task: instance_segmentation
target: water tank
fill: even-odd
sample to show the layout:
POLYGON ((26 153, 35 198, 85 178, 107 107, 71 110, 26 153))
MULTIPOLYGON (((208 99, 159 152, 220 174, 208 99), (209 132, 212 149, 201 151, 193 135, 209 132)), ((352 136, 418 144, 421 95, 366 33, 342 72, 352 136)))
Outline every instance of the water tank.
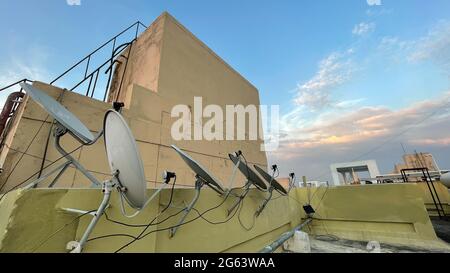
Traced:
POLYGON ((446 187, 450 189, 450 172, 448 173, 442 174, 440 178, 441 183, 446 186, 446 187))

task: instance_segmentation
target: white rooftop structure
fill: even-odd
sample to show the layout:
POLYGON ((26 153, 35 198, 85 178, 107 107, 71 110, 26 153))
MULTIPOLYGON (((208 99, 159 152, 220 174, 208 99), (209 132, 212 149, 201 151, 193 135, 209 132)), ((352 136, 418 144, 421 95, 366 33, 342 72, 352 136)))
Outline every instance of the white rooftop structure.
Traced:
POLYGON ((335 186, 349 184, 356 179, 355 174, 358 172, 369 172, 369 178, 374 178, 380 174, 377 164, 375 160, 363 160, 365 161, 360 161, 340 163, 331 164, 330 167, 333 179, 333 183, 335 186), (343 177, 342 181, 340 180, 339 175, 343 177), (347 177, 350 176, 350 179, 347 177))

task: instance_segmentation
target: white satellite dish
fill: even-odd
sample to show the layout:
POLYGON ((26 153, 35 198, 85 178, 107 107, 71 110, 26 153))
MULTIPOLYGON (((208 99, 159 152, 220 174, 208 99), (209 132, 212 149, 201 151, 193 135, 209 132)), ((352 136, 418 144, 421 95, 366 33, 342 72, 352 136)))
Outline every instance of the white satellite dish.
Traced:
POLYGON ((288 193, 279 183, 275 178, 275 170, 277 170, 276 164, 275 166, 274 164, 273 171, 273 175, 268 174, 268 173, 258 166, 254 164, 254 166, 257 171, 269 184, 269 188, 268 190, 269 194, 268 196, 263 202, 256 212, 256 216, 259 216, 266 206, 271 199, 274 190, 278 191, 278 192, 284 196, 288 194, 288 193))
POLYGON ((86 126, 76 117, 62 105, 55 100, 44 92, 36 88, 29 84, 23 82, 19 84, 35 102, 39 105, 64 127, 81 140, 86 143, 90 143, 96 139, 86 126))
POLYGON ((266 184, 262 181, 260 177, 242 160, 242 153, 243 152, 239 151, 234 154, 229 154, 230 159, 238 168, 245 177, 246 177, 247 181, 244 186, 244 191, 238 196, 238 200, 228 209, 228 215, 230 215, 233 211, 247 195, 249 193, 251 185, 255 185, 259 190, 265 191, 267 188, 266 184))
POLYGON ((122 116, 118 113, 114 111, 107 111, 104 121, 104 138, 107 155, 111 170, 114 172, 118 171, 117 178, 123 186, 127 189, 123 194, 130 205, 132 207, 136 209, 142 209, 147 201, 146 192, 146 184, 143 165, 137 146, 131 131, 122 116))
POLYGON ((287 195, 288 193, 284 187, 274 178, 274 176, 269 174, 264 170, 258 166, 256 165, 254 165, 254 167, 258 172, 266 181, 267 183, 281 194, 283 195, 287 195))
POLYGON ((174 236, 178 228, 184 221, 187 216, 194 206, 198 199, 200 194, 201 189, 205 184, 221 195, 225 192, 219 181, 213 176, 203 167, 188 155, 176 146, 172 145, 170 146, 176 151, 195 174, 196 181, 195 182, 195 187, 196 193, 194 197, 190 203, 185 210, 183 215, 180 220, 179 223, 169 230, 169 236, 172 237, 174 236))
MULTIPOLYGON (((122 214, 127 217, 134 217, 144 209, 159 193, 170 181, 170 176, 168 176, 161 187, 151 196, 147 198, 146 189, 146 183, 142 161, 134 138, 130 129, 121 114, 113 110, 108 110, 105 115, 104 120, 104 138, 105 146, 111 170, 113 176, 111 180, 105 181, 102 186, 104 196, 103 200, 85 232, 79 242, 73 240, 67 244, 67 248, 73 253, 80 253, 89 236, 99 219, 103 214, 109 203, 111 192, 113 188, 117 188, 120 195, 122 214), (133 215, 126 215, 122 196, 131 207, 137 210, 133 215)), ((73 212, 86 213, 83 211, 70 209, 66 209, 73 212)))
POLYGON ((55 139, 54 144, 57 151, 68 160, 51 171, 29 184, 26 188, 30 188, 34 187, 39 183, 43 181, 51 175, 57 172, 59 172, 49 185, 49 187, 53 187, 54 185, 68 167, 72 164, 91 181, 92 185, 99 186, 102 184, 92 175, 74 158, 60 146, 60 138, 68 132, 79 142, 83 145, 91 145, 97 141, 103 133, 101 132, 95 138, 84 124, 62 105, 42 91, 26 83, 22 82, 20 86, 30 97, 56 120, 56 127, 53 134, 55 139))
MULTIPOLYGON (((241 160, 238 168, 241 172, 248 180, 248 182, 254 185, 258 188, 262 190, 267 190, 267 186, 266 185, 263 181, 246 163, 241 160)), ((240 159, 240 153, 239 151, 236 155, 230 154, 229 155, 230 160, 236 165, 240 159)))
POLYGON ((223 187, 222 187, 220 182, 203 167, 188 155, 176 146, 175 145, 171 145, 172 148, 180 155, 187 165, 191 168, 193 172, 203 180, 209 186, 214 190, 219 193, 222 194, 224 191, 223 187))

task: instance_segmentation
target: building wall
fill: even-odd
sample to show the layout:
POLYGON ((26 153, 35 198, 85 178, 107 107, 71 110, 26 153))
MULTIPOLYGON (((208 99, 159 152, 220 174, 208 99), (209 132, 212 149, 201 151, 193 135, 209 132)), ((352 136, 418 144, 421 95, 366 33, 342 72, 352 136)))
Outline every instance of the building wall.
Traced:
MULTIPOLYGON (((161 174, 164 169, 177 172, 178 186, 192 186, 194 182, 193 174, 169 145, 175 144, 187 151, 227 187, 233 167, 227 155, 241 149, 250 164, 258 164, 264 168, 267 164, 266 154, 260 148, 262 141, 188 140, 174 141, 171 136, 171 127, 175 119, 170 116, 172 107, 179 104, 184 104, 193 108, 194 96, 201 96, 204 104, 217 104, 224 108, 227 104, 259 105, 258 91, 248 82, 167 13, 163 13, 137 40, 131 48, 129 62, 126 68, 124 63, 117 67, 110 92, 110 101, 119 95, 119 101, 125 102, 124 114, 137 140, 144 165, 148 187, 154 187, 162 181, 161 174), (122 71, 126 72, 122 80, 122 71), (120 93, 117 89, 122 86, 120 93)), ((52 119, 47 119, 46 113, 29 99, 24 105, 23 115, 18 120, 18 126, 10 132, 11 141, 0 154, 4 170, 0 177, 0 187, 8 180, 7 184, 0 192, 4 192, 22 182, 40 168, 52 119)), ((108 104, 71 92, 66 91, 60 102, 76 115, 94 133, 101 131, 104 112, 112 106, 108 104)), ((101 181, 109 177, 109 170, 101 138, 97 144, 82 148, 73 154, 89 170, 101 181)), ((70 167, 56 186, 63 187, 87 187, 91 185, 80 172, 70 167)), ((36 82, 33 84, 56 98, 61 94, 62 89, 36 82)), ((78 145, 69 136, 64 136, 63 145, 69 151, 78 145)), ((46 164, 59 157, 50 142, 46 164)), ((235 186, 243 185, 244 177, 238 176, 235 186)), ((207 119, 193 121, 191 125, 203 122, 207 119)), ((50 180, 41 185, 47 186, 50 180)))
POLYGON ((314 235, 334 235, 344 239, 363 241, 378 241, 383 243, 414 246, 427 248, 432 247, 440 247, 448 248, 447 244, 437 238, 424 204, 424 190, 417 184, 410 183, 406 184, 385 184, 342 186, 336 187, 323 187, 297 190, 297 201, 310 200, 312 206, 316 211, 313 222, 306 231, 314 235))
MULTIPOLYGON (((241 148, 237 141, 232 143, 238 146, 226 145, 219 141, 173 141, 170 132, 173 119, 168 118, 170 109, 174 102, 169 99, 163 99, 156 93, 136 85, 130 85, 128 92, 130 99, 130 109, 123 109, 123 114, 129 125, 137 142, 143 162, 148 187, 155 187, 162 182, 161 174, 165 170, 170 170, 177 173, 177 186, 193 186, 195 181, 194 174, 169 145, 175 144, 186 151, 196 160, 206 168, 227 187, 234 166, 228 157, 227 153, 241 148)), ((0 155, 5 158, 3 166, 3 172, 0 176, 0 186, 3 193, 24 182, 24 186, 36 178, 41 165, 46 143, 52 120, 41 107, 27 97, 23 106, 24 110, 16 130, 11 132, 13 136, 11 143, 5 146, 0 155)), ((89 98, 79 94, 67 91, 39 82, 34 82, 34 86, 45 91, 56 99, 64 92, 60 103, 73 113, 95 134, 102 130, 104 113, 111 108, 109 104, 89 98)), ((72 154, 77 159, 101 182, 111 176, 102 137, 96 144, 83 147, 72 154)), ((90 182, 76 169, 70 167, 59 180, 55 187, 90 187, 90 182)), ((45 167, 61 156, 53 146, 53 137, 51 137, 46 158, 45 167)), ((69 135, 62 137, 62 145, 67 151, 71 151, 81 145, 69 135)), ((265 153, 258 162, 249 156, 249 164, 257 164, 264 165, 265 153)), ((245 180, 243 176, 238 174, 234 186, 241 186, 245 180)), ((46 187, 56 175, 52 175, 39 186, 46 187)), ((58 165, 56 163, 43 172, 44 174, 58 165)))
MULTIPOLYGON (((433 182, 434 186, 436 190, 437 194, 446 215, 450 215, 450 194, 448 189, 442 183, 438 182, 433 182)), ((421 189, 422 195, 423 200, 426 207, 430 216, 438 216, 438 212, 436 211, 436 207, 433 201, 433 199, 431 195, 430 190, 427 185, 427 183, 421 182, 416 185, 421 189)), ((438 202, 438 201, 435 194, 435 201, 438 202)))
MULTIPOLYGON (((268 203, 266 208, 253 224, 253 214, 266 195, 254 188, 245 199, 240 216, 243 226, 239 222, 237 214, 227 222, 227 210, 235 200, 235 196, 224 200, 212 190, 203 190, 195 208, 202 212, 214 207, 218 207, 204 215, 207 220, 220 223, 210 224, 202 219, 192 220, 199 215, 193 210, 186 220, 193 221, 181 226, 173 238, 169 237, 168 228, 176 224, 181 216, 175 216, 164 222, 151 227, 149 231, 160 230, 151 234, 129 247, 124 252, 257 252, 287 231, 301 223, 306 217, 301 205, 310 202, 316 211, 313 221, 303 230, 312 235, 333 235, 344 239, 405 245, 433 249, 450 250, 449 246, 437 238, 426 211, 421 195, 421 189, 415 184, 376 185, 309 188, 297 188, 291 191, 290 196, 278 198, 278 194, 274 193, 275 199, 268 203)), ((74 208, 84 210, 91 210, 97 208, 102 198, 101 191, 92 189, 33 189, 26 191, 12 191, 0 203, 0 227, 5 227, 0 235, 0 252, 67 252, 65 246, 68 241, 80 239, 90 220, 89 216, 74 221, 77 214, 66 212, 62 208, 74 208), (66 224, 75 221, 70 225, 66 224)), ((129 219, 121 215, 116 191, 112 194, 111 205, 106 211, 111 219, 132 224, 143 224, 154 218, 167 204, 171 190, 165 189, 138 217, 129 219)), ((90 238, 111 234, 125 234, 136 235, 143 229, 124 226, 110 222, 102 216, 90 238)), ((85 248, 85 252, 113 252, 131 240, 120 236, 89 241, 85 248)), ((174 193, 174 206, 159 217, 158 222, 182 210, 183 202, 189 202, 194 193, 192 189, 177 189, 174 193)), ((152 194, 154 190, 148 190, 148 195, 152 194)))
MULTIPOLYGON (((254 105, 259 109, 259 95, 257 89, 170 15, 164 12, 139 38, 131 50, 130 60, 123 81, 120 99, 129 109, 132 86, 137 85, 157 93, 165 101, 171 102, 163 111, 163 123, 171 119, 170 114, 172 107, 179 104, 188 105, 194 112, 194 97, 202 97, 204 107, 210 104, 214 104, 220 106, 224 112, 226 105, 254 105), (149 59, 153 61, 142 61, 149 59)), ((243 151, 247 159, 262 165, 267 165, 267 160, 265 152, 261 152, 260 146, 264 143, 260 140, 248 140, 246 141, 217 141, 213 143, 220 143, 222 148, 217 151, 217 155, 223 158, 227 158, 227 154, 239 149, 243 151)), ((198 145, 192 144, 203 153, 209 153, 211 146, 203 141, 197 141, 198 145)), ((122 82, 123 65, 118 70, 115 82, 122 82)), ((192 122, 199 124, 203 124, 208 120, 204 118, 192 122)), ((117 88, 112 88, 110 94, 118 94, 117 88)), ((224 123, 222 135, 226 133, 224 123)), ((249 139, 247 131, 246 139, 249 139)))
POLYGON ((436 163, 434 159, 432 154, 428 153, 419 153, 415 154, 405 154, 403 157, 404 164, 399 164, 395 165, 395 173, 400 173, 402 169, 413 168, 424 168, 422 167, 428 168, 429 171, 439 171, 439 168, 436 163))

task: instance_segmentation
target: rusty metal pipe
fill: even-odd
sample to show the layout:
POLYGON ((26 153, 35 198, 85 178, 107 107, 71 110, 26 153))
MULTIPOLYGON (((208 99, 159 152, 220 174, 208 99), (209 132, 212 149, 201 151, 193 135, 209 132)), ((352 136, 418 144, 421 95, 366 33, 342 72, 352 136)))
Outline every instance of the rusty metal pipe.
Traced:
POLYGON ((6 127, 7 122, 12 113, 14 106, 17 101, 17 99, 25 97, 23 92, 12 92, 8 97, 3 108, 1 113, 0 114, 0 135, 2 135, 5 127, 6 127))

